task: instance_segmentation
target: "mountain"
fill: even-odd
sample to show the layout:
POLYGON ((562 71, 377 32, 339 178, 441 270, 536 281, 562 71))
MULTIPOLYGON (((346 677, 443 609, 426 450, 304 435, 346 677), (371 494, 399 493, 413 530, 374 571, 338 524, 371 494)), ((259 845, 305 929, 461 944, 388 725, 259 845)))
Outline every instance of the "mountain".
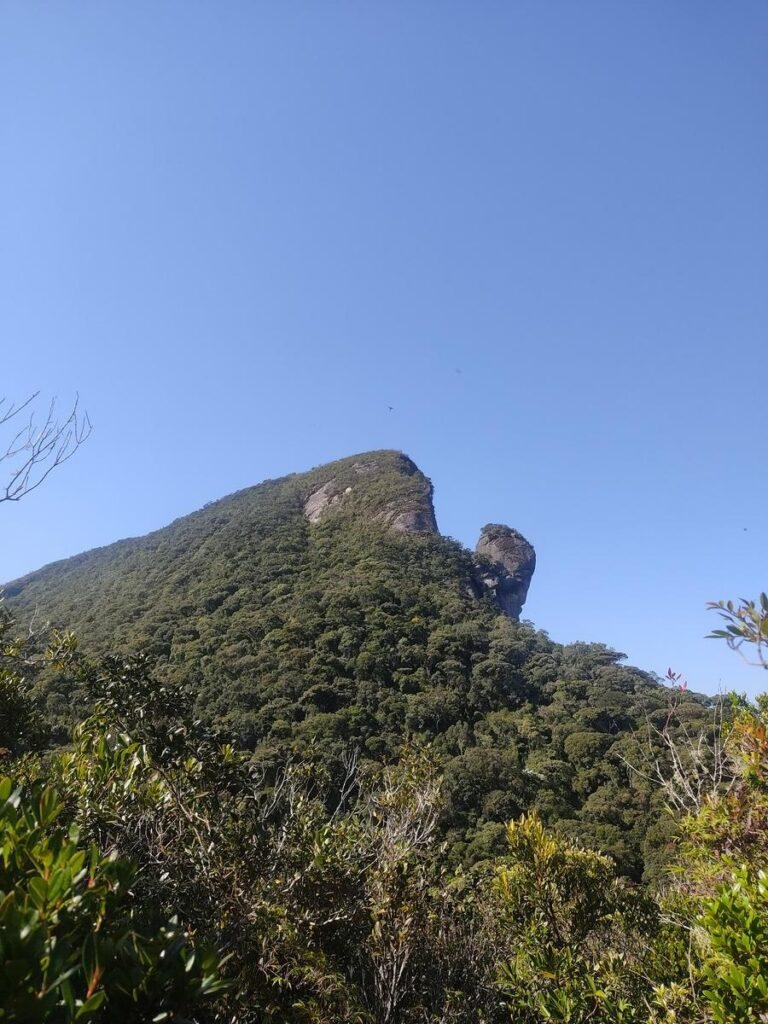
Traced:
MULTIPOLYGON (((377 450, 239 491, 144 537, 125 540, 52 564, 6 585, 6 599, 20 619, 36 615, 75 632, 88 654, 140 650, 156 658, 159 674, 185 684, 200 714, 268 761, 297 757, 336 759, 353 746, 367 759, 394 759, 405 741, 428 742, 444 767, 450 809, 443 827, 457 859, 477 859, 499 845, 504 821, 534 806, 549 824, 613 854, 627 873, 637 876, 657 858, 661 837, 657 796, 649 782, 627 768, 624 758, 638 760, 635 734, 649 717, 664 716, 671 694, 645 672, 620 665, 623 656, 599 644, 560 645, 519 618, 535 567, 535 550, 516 530, 496 523, 483 527, 475 553, 438 533, 430 482, 406 455, 377 450)), ((83 711, 83 695, 65 678, 41 682, 38 696, 49 718, 62 730, 83 711)), ((691 723, 704 718, 703 703, 691 695, 677 696, 691 723)))

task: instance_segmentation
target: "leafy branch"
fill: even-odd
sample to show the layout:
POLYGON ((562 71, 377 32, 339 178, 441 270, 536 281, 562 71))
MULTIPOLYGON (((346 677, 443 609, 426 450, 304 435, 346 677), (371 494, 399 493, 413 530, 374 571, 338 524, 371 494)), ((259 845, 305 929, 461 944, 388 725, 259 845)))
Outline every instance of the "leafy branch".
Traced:
POLYGON ((727 624, 724 629, 717 629, 708 634, 708 638, 724 639, 730 648, 738 653, 748 664, 768 669, 768 596, 764 591, 757 600, 742 599, 737 603, 730 601, 708 602, 708 608, 716 611, 727 624), (756 660, 749 659, 742 650, 744 643, 754 647, 756 660))

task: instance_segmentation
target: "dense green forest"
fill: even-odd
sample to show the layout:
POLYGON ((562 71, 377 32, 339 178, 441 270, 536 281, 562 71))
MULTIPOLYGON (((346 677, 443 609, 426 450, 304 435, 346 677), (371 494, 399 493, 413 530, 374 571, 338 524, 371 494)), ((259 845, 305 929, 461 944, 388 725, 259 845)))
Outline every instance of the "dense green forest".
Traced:
MULTIPOLYGON (((399 533, 388 527, 393 516, 425 509, 431 519, 431 484, 405 456, 378 451, 256 486, 217 502, 143 539, 125 541, 51 566, 7 586, 9 604, 23 621, 33 615, 74 632, 89 655, 138 650, 155 660, 160 677, 187 690, 199 717, 270 765, 311 758, 343 775, 342 763, 350 751, 383 763, 398 758, 405 740, 428 745, 443 768, 448 796, 440 823, 456 863, 471 862, 503 849, 505 821, 531 809, 559 832, 613 855, 624 873, 638 879, 663 857, 666 825, 657 788, 626 767, 638 757, 636 735, 648 716, 658 725, 666 714, 671 694, 642 671, 621 666, 621 656, 599 644, 558 645, 532 626, 511 621, 477 585, 477 562, 468 550, 435 532, 399 533), (305 515, 306 499, 330 483, 339 500, 314 524, 305 515)), ((36 695, 62 740, 86 704, 75 680, 52 675, 42 678, 36 695)), ((708 719, 706 701, 678 693, 678 715, 697 729, 708 719)))
MULTIPOLYGON (((614 860, 546 827, 535 810, 506 823, 503 850, 470 864, 453 864, 441 835, 440 818, 451 799, 440 757, 428 746, 406 746, 391 765, 348 760, 342 786, 318 760, 292 760, 271 773, 259 758, 224 741, 192 715, 181 687, 157 679, 144 656, 85 659, 72 638, 51 634, 44 650, 5 613, 0 624, 1 732, 5 775, 0 782, 0 1019, 19 1022, 154 1021, 415 1024, 645 1022, 649 1024, 744 1024, 765 1019, 768 1001, 768 706, 734 707, 703 737, 692 734, 672 703, 660 735, 669 756, 645 760, 640 770, 656 769, 674 829, 671 856, 653 884, 639 885, 622 876, 614 860), (76 681, 91 710, 64 748, 53 749, 28 680, 51 670, 76 681)), ((730 637, 763 644, 768 634, 768 597, 726 612, 730 637)))
MULTIPOLYGON (((488 581, 493 567, 435 530, 429 481, 399 453, 376 452, 241 491, 157 532, 66 560, 10 584, 0 614, 0 1020, 327 1024, 609 1024, 748 1024, 768 1015, 768 705, 710 701, 621 664, 622 656, 598 644, 558 645, 530 624, 505 616, 488 581)), ((768 597, 721 607, 723 641, 754 647, 761 664, 768 631, 768 597)))

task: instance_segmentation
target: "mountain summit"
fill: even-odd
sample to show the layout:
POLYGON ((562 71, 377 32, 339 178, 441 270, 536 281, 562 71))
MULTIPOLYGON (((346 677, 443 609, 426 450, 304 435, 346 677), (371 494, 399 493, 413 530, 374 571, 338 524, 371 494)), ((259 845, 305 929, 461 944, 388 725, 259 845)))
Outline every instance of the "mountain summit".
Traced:
MULTIPOLYGON (((197 527, 207 518, 211 528, 204 541, 206 550, 216 546, 230 520, 230 512, 255 510, 265 503, 280 507, 286 515, 297 515, 300 508, 310 527, 336 520, 349 526, 364 524, 407 535, 439 535, 434 509, 432 483, 408 456, 398 451, 382 450, 351 456, 302 473, 268 481, 226 497, 143 538, 120 541, 50 565, 6 585, 6 597, 18 598, 20 605, 48 606, 51 589, 66 580, 76 591, 87 581, 95 586, 99 605, 110 601, 103 586, 111 574, 100 571, 117 560, 129 571, 147 558, 150 552, 165 553, 170 545, 181 559, 197 561, 198 555, 191 546, 176 546, 174 538, 198 533, 197 527)), ((500 610, 514 619, 519 618, 535 566, 534 548, 516 531, 504 526, 485 526, 477 545, 478 565, 471 578, 469 592, 479 597, 487 596, 496 601, 500 610)), ((79 613, 74 621, 81 626, 79 613)))
POLYGON ((402 533, 438 533, 432 499, 433 491, 432 485, 411 459, 399 452, 381 451, 356 456, 320 467, 305 476, 318 477, 327 477, 324 483, 310 494, 304 503, 304 510, 310 522, 314 523, 345 504, 367 515, 373 520, 402 533))
MULTIPOLYGON (((650 715, 667 713, 667 692, 645 673, 619 664, 622 656, 599 644, 560 645, 519 618, 535 566, 534 548, 515 529, 497 523, 484 526, 475 552, 438 533, 429 479, 401 452, 376 450, 241 490, 146 536, 121 541, 45 567, 7 585, 6 599, 21 622, 34 616, 75 632, 86 655, 143 653, 153 661, 157 678, 180 684, 194 702, 196 714, 269 765, 318 758, 326 765, 340 764, 353 748, 364 761, 396 760, 406 741, 427 744, 444 769, 447 813, 442 826, 458 863, 503 847, 504 822, 532 808, 563 831, 613 854, 626 872, 638 877, 643 869, 643 852, 661 821, 650 784, 626 770, 634 735, 650 715)), ((75 678, 41 678, 36 694, 40 708, 65 743, 70 725, 84 713, 89 698, 75 678)), ((694 723, 703 711, 692 695, 678 695, 694 723)))

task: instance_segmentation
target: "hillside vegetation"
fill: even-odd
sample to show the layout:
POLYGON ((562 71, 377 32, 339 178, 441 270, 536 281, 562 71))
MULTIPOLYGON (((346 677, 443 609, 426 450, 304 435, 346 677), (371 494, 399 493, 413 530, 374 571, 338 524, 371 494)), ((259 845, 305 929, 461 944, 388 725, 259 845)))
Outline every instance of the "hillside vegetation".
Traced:
MULTIPOLYGON (((455 863, 475 861, 504 848, 505 821, 531 809, 561 833, 612 855, 626 874, 638 878, 662 858, 668 824, 655 786, 626 767, 638 759, 636 734, 649 720, 662 724, 671 694, 640 670, 621 666, 622 656, 598 644, 558 645, 543 632, 503 615, 493 595, 478 583, 478 558, 432 528, 431 484, 406 457, 394 452, 374 452, 262 484, 227 497, 146 537, 123 541, 50 566, 7 586, 9 603, 21 620, 35 614, 75 633, 88 655, 139 650, 155 662, 157 677, 188 692, 199 717, 272 766, 299 759, 325 764, 336 779, 352 750, 365 759, 389 763, 398 758, 405 742, 429 745, 445 776, 441 825, 455 863), (304 506, 318 490, 328 506, 311 523, 304 506), (405 533, 391 526, 405 516, 421 530, 405 533)), ((76 678, 43 673, 35 696, 62 740, 88 704, 76 678)), ((704 701, 677 693, 678 715, 695 729, 707 719, 704 701)))
MULTIPOLYGON (((673 674, 665 687, 599 644, 559 645, 518 617, 536 562, 529 541, 501 523, 484 527, 475 554, 437 533, 429 481, 400 453, 375 452, 239 492, 157 532, 63 561, 10 584, 0 616, 0 1018, 17 1024, 159 1024, 697 1024, 753 1024, 768 1015, 768 704, 716 703, 690 695, 673 674)), ((766 665, 768 596, 758 602, 718 603, 724 626, 713 634, 766 665)))
MULTIPOLYGON (((254 754, 235 749, 192 717, 181 688, 157 679, 145 657, 84 659, 72 638, 53 635, 45 652, 0 611, 0 741, 6 774, 0 781, 0 1019, 31 1024, 186 1022, 190 1024, 722 1024, 754 1024, 768 1014, 768 733, 765 703, 739 708, 691 747, 672 704, 666 721, 682 728, 667 754, 680 770, 660 774, 675 827, 673 858, 653 887, 622 879, 612 859, 546 828, 535 811, 507 822, 502 849, 473 865, 452 865, 438 822, 451 803, 439 757, 413 745, 391 766, 348 759, 341 787, 321 760, 296 761, 270 772, 254 754), (91 709, 63 750, 51 751, 27 679, 52 669, 77 682, 91 709)), ((762 605, 724 610, 735 643, 768 635, 768 597, 762 605)))

